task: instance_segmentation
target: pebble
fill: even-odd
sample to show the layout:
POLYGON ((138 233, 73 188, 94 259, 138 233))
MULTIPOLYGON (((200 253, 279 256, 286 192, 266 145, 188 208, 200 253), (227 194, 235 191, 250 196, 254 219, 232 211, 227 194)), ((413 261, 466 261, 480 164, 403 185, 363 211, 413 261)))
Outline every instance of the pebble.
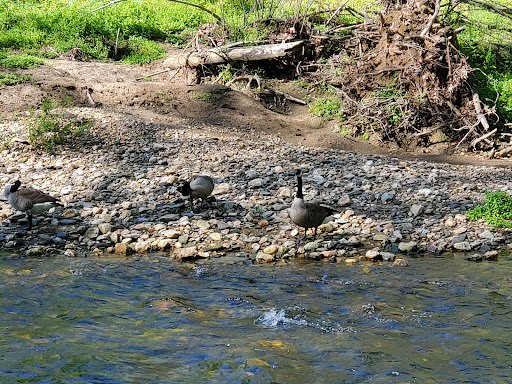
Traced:
POLYGON ((394 260, 393 263, 394 266, 408 266, 409 264, 407 260, 400 258, 398 258, 394 260))
POLYGON ((114 252, 118 254, 123 254, 128 255, 132 253, 132 249, 129 247, 127 243, 116 243, 114 247, 114 252))
POLYGON ((413 241, 408 241, 410 242, 400 242, 398 245, 398 249, 403 252, 408 252, 413 250, 417 247, 417 243, 413 241))
POLYGON ((275 256, 274 254, 270 254, 261 251, 256 254, 256 261, 259 263, 270 263, 275 261, 275 256))
POLYGON ((184 260, 193 259, 201 256, 198 253, 197 247, 193 246, 189 246, 191 247, 186 247, 175 249, 173 253, 171 255, 172 258, 178 259, 183 261, 184 260))
MULTIPOLYGON (((497 190, 512 192, 511 170, 486 166, 467 166, 398 159, 329 149, 317 149, 283 143, 276 137, 243 137, 244 148, 240 150, 240 139, 227 128, 212 126, 197 131, 182 129, 156 122, 148 123, 133 117, 97 109, 77 108, 75 112, 84 116, 93 116, 96 122, 89 141, 94 145, 68 149, 62 146, 53 155, 28 151, 23 146, 1 151, 3 165, 0 169, 0 177, 5 183, 16 179, 61 198, 65 206, 37 217, 37 223, 33 231, 17 235, 26 218, 3 203, 0 213, 4 233, 0 238, 0 247, 31 255, 50 253, 51 249, 72 250, 74 256, 94 251, 124 253, 172 250, 171 257, 182 260, 226 254, 226 249, 249 255, 258 262, 272 262, 299 255, 312 259, 344 260, 347 264, 357 263, 359 259, 393 261, 394 265, 403 265, 408 261, 395 257, 395 252, 412 253, 430 252, 438 254, 451 248, 466 252, 477 250, 483 259, 497 257, 497 249, 512 249, 512 242, 507 231, 493 228, 482 221, 470 222, 465 219, 465 210, 483 202, 484 191, 497 190), (296 187, 292 172, 299 157, 304 167, 304 191, 307 199, 321 201, 340 211, 319 227, 317 239, 298 240, 304 232, 290 222, 288 212, 296 187), (176 186, 183 178, 198 173, 210 174, 216 180, 215 188, 205 207, 197 213, 191 213, 187 198, 176 191, 176 186), (109 126, 116 126, 117 132, 113 133, 109 126)), ((7 140, 11 137, 25 137, 26 131, 3 122, 0 126, 0 136, 7 140)))

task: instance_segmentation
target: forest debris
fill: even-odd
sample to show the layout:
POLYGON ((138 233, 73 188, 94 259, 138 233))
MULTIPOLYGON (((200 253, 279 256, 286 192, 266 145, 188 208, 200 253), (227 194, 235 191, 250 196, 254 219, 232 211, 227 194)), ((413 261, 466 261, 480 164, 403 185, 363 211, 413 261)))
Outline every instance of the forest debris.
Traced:
POLYGON ((256 73, 255 75, 243 76, 236 76, 226 83, 226 86, 231 86, 234 82, 243 80, 247 80, 248 82, 246 85, 245 89, 249 89, 253 81, 256 82, 256 83, 258 90, 261 90, 261 81, 258 75, 256 73))
POLYGON ((488 131, 490 126, 482 110, 481 105, 480 99, 478 93, 474 93, 473 96, 473 102, 480 121, 480 122, 486 131, 488 131))
POLYGON ((286 99, 295 103, 303 105, 307 105, 307 103, 303 100, 295 97, 291 95, 284 92, 275 90, 274 92, 278 95, 286 99))
POLYGON ((172 70, 170 69, 172 68, 164 68, 164 69, 153 73, 136 78, 136 82, 137 81, 149 78, 159 74, 166 73, 172 70))
POLYGON ((482 136, 473 140, 470 145, 471 147, 475 148, 478 143, 482 141, 487 139, 497 133, 497 129, 495 129, 482 136))
POLYGON ((494 154, 494 157, 499 158, 504 157, 512 153, 512 145, 511 145, 499 151, 494 154))
POLYGON ((288 52, 304 43, 303 40, 278 44, 270 44, 244 47, 234 46, 227 48, 221 46, 202 52, 192 52, 187 55, 189 56, 177 55, 167 57, 163 64, 164 67, 175 68, 186 66, 193 67, 199 67, 203 65, 215 64, 219 64, 236 61, 249 61, 266 60, 284 56, 288 52))
POLYGON ((430 30, 434 21, 435 21, 439 13, 440 7, 440 0, 436 0, 434 13, 433 13, 424 29, 421 31, 420 36, 421 37, 425 37, 430 30))
POLYGON ((93 106, 96 106, 96 103, 92 97, 92 93, 91 95, 92 89, 88 88, 86 91, 86 95, 90 104, 93 106))

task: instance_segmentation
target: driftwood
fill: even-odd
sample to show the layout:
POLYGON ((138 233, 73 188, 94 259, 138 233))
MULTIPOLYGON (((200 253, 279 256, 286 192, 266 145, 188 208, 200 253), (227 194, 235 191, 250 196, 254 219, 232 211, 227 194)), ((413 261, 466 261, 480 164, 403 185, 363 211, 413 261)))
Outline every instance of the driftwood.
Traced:
POLYGON ((279 91, 275 90, 277 91, 274 91, 277 95, 282 97, 287 100, 295 103, 303 105, 307 105, 307 102, 301 99, 295 97, 289 94, 279 91))
POLYGON ((246 80, 247 82, 245 89, 249 89, 253 81, 256 83, 258 90, 261 90, 261 80, 257 74, 249 76, 237 76, 232 78, 231 80, 226 83, 226 86, 230 87, 233 83, 237 81, 246 80))
POLYGON ((481 106, 481 102, 478 93, 475 92, 473 95, 473 102, 475 109, 476 113, 477 112, 480 123, 484 128, 487 132, 488 131, 490 127, 485 115, 482 110, 481 106))
POLYGON ((499 158, 503 157, 512 153, 512 145, 510 146, 505 148, 499 151, 494 154, 494 157, 499 158))
POLYGON ((243 47, 233 47, 229 48, 221 47, 210 49, 203 53, 193 52, 187 56, 177 55, 170 56, 165 59, 163 66, 169 68, 177 68, 186 66, 193 67, 199 67, 203 65, 218 64, 235 61, 252 61, 265 60, 285 56, 287 52, 303 44, 304 40, 285 43, 243 47))
POLYGON ((470 145, 471 147, 475 148, 478 143, 487 139, 497 133, 497 129, 495 129, 491 131, 480 137, 473 140, 470 145))

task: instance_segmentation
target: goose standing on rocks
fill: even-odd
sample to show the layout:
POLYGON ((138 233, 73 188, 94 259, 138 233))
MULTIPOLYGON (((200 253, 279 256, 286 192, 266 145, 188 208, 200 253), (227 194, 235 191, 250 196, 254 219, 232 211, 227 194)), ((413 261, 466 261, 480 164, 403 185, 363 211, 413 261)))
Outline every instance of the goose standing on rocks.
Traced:
POLYGON ((206 199, 212 192, 214 188, 214 183, 212 178, 208 176, 202 176, 196 175, 191 177, 189 181, 185 181, 181 186, 177 188, 180 193, 185 196, 189 196, 191 208, 194 213, 194 209, 193 200, 195 198, 201 198, 202 202, 201 207, 203 207, 205 203, 206 199))
POLYGON ((334 209, 315 202, 304 202, 302 174, 301 170, 296 170, 295 174, 297 181, 297 192, 295 197, 289 210, 289 215, 292 222, 298 226, 305 229, 304 238, 306 238, 307 228, 314 228, 314 238, 316 238, 317 231, 317 227, 322 224, 325 219, 330 215, 336 212, 334 209))
POLYGON ((7 185, 4 189, 4 194, 9 204, 15 209, 19 211, 27 213, 28 223, 28 230, 32 229, 32 215, 45 212, 54 207, 63 206, 57 199, 37 189, 30 187, 25 187, 20 189, 21 183, 18 179, 14 184, 7 185))

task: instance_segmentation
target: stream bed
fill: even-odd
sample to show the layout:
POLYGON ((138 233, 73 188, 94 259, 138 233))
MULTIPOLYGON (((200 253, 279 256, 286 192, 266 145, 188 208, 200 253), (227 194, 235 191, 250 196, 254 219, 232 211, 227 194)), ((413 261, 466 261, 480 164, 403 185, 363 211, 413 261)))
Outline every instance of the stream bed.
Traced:
POLYGON ((471 263, 460 257, 415 258, 408 267, 394 267, 389 264, 293 263, 285 265, 255 265, 234 256, 193 264, 175 262, 161 255, 127 257, 41 258, 0 258, 0 383, 359 383, 512 383, 512 259, 504 258, 497 262, 471 263))

